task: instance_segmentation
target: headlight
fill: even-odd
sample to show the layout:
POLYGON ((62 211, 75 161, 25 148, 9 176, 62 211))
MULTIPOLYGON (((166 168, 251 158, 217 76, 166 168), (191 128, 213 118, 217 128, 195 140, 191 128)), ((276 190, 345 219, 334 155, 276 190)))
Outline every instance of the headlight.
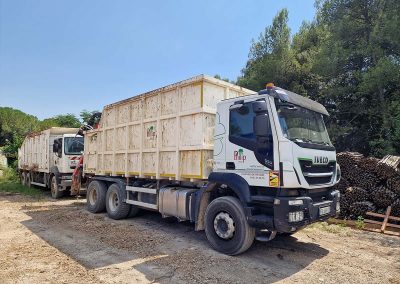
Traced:
POLYGON ((302 211, 298 211, 294 212, 289 212, 289 222, 299 222, 303 220, 304 218, 304 212, 302 211))
POLYGON ((303 205, 303 200, 289 200, 288 203, 290 205, 303 205))

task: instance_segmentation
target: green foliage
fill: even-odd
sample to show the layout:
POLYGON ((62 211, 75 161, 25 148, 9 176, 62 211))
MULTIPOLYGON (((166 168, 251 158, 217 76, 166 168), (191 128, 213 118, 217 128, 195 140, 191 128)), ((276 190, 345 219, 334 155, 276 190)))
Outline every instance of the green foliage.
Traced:
POLYGON ((30 188, 21 184, 20 184, 18 175, 15 169, 14 168, 6 167, 1 167, 0 170, 1 171, 0 178, 0 192, 13 193, 18 193, 22 194, 39 198, 43 196, 43 194, 41 190, 34 187, 30 188))
MULTIPOLYGON (((51 118, 48 118, 41 121, 34 116, 25 113, 19 110, 8 107, 0 107, 0 145, 4 154, 8 157, 11 164, 15 166, 15 160, 17 157, 18 149, 23 142, 25 136, 29 133, 40 131, 54 127, 64 127, 79 128, 81 124, 80 120, 73 114, 58 115, 51 118)), ((82 121, 88 120, 92 114, 97 111, 91 111, 83 110, 80 114, 82 121)))
POLYGON ((253 41, 246 66, 242 71, 242 76, 237 79, 239 85, 255 90, 264 89, 267 82, 273 82, 277 85, 291 90, 320 102, 326 106, 331 115, 327 123, 329 133, 338 151, 350 150, 380 157, 386 154, 400 154, 400 34, 398 30, 400 23, 400 1, 392 0, 317 0, 317 15, 311 23, 303 23, 298 33, 291 37, 287 26, 288 14, 285 9, 279 12, 273 20, 272 25, 267 27, 257 41, 253 41))
POLYGON ((365 228, 365 224, 364 219, 362 216, 358 216, 357 221, 356 219, 355 225, 357 229, 363 229, 365 228))
POLYGON ((97 113, 98 112, 97 110, 93 111, 89 111, 85 109, 81 111, 80 114, 81 121, 86 124, 88 123, 93 114, 97 113))

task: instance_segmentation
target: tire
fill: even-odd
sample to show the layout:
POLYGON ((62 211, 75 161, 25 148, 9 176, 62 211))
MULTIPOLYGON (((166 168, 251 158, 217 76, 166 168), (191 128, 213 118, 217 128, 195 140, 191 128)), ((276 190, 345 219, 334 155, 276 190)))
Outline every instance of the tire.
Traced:
POLYGON ((251 246, 254 241, 255 235, 255 229, 249 226, 247 222, 245 213, 240 201, 236 198, 229 196, 214 199, 208 206, 205 213, 205 230, 207 238, 210 244, 215 250, 228 255, 237 255, 244 252, 251 246))
POLYGON ((30 188, 32 187, 31 180, 31 174, 28 172, 26 172, 25 177, 25 185, 30 188))
POLYGON ((23 170, 23 172, 21 172, 20 176, 21 184, 24 186, 26 186, 26 174, 23 170))
POLYGON ((131 206, 123 201, 124 199, 124 192, 116 183, 112 183, 109 187, 107 191, 106 198, 106 207, 108 216, 113 219, 117 220, 126 218, 130 212, 130 208, 131 206))
POLYGON ((62 197, 63 195, 63 191, 60 191, 59 187, 57 183, 57 179, 55 175, 52 175, 51 178, 50 187, 51 193, 51 197, 54 199, 58 199, 62 197))
POLYGON ((105 183, 100 181, 94 180, 89 183, 87 190, 86 198, 87 200, 87 210, 92 213, 97 213, 104 212, 106 209, 106 198, 107 188, 105 183))

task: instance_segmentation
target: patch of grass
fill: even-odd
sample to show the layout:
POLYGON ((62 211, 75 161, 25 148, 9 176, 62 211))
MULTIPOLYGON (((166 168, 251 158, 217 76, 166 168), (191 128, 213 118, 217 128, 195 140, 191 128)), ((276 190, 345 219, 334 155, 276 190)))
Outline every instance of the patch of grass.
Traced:
POLYGON ((10 168, 2 168, 2 174, 0 177, 0 192, 15 193, 19 193, 25 195, 39 198, 43 195, 40 189, 35 188, 31 188, 24 186, 19 183, 19 179, 17 173, 14 169, 10 168))
POLYGON ((362 216, 358 216, 357 220, 356 221, 356 228, 361 230, 365 228, 365 224, 364 219, 362 216))
POLYGON ((326 222, 316 222, 318 223, 314 223, 308 226, 303 230, 307 230, 312 231, 318 230, 327 232, 340 235, 341 236, 349 236, 351 235, 351 231, 348 227, 341 225, 329 224, 326 222))
POLYGON ((43 194, 41 190, 33 187, 30 188, 26 186, 21 185, 19 182, 15 181, 0 181, 0 192, 15 193, 19 193, 25 195, 39 198, 39 197, 43 196, 43 194))

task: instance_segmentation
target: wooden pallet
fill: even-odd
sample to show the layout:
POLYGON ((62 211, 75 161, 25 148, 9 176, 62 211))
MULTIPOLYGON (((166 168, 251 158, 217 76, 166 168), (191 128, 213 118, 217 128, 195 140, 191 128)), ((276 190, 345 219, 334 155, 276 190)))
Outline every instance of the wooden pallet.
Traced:
POLYGON ((378 232, 391 235, 400 236, 400 232, 396 232, 397 230, 395 229, 400 229, 400 225, 395 224, 388 222, 391 220, 396 221, 400 221, 399 217, 390 216, 391 210, 391 206, 388 206, 388 207, 385 214, 380 214, 372 212, 367 212, 366 215, 369 216, 377 218, 382 218, 383 220, 384 221, 379 221, 368 219, 364 219, 364 222, 368 224, 373 224, 380 225, 380 229, 370 228, 365 228, 366 230, 378 232))
MULTIPOLYGON (((391 210, 391 205, 387 209, 385 214, 380 214, 373 212, 367 212, 366 215, 372 217, 377 218, 381 218, 384 220, 380 221, 369 219, 363 219, 364 224, 363 229, 364 230, 381 233, 390 235, 399 236, 400 238, 400 225, 388 222, 392 220, 395 221, 400 221, 399 217, 390 216, 391 210)), ((349 220, 333 219, 335 218, 327 220, 329 224, 342 224, 353 228, 357 228, 358 222, 353 220, 349 220)))

